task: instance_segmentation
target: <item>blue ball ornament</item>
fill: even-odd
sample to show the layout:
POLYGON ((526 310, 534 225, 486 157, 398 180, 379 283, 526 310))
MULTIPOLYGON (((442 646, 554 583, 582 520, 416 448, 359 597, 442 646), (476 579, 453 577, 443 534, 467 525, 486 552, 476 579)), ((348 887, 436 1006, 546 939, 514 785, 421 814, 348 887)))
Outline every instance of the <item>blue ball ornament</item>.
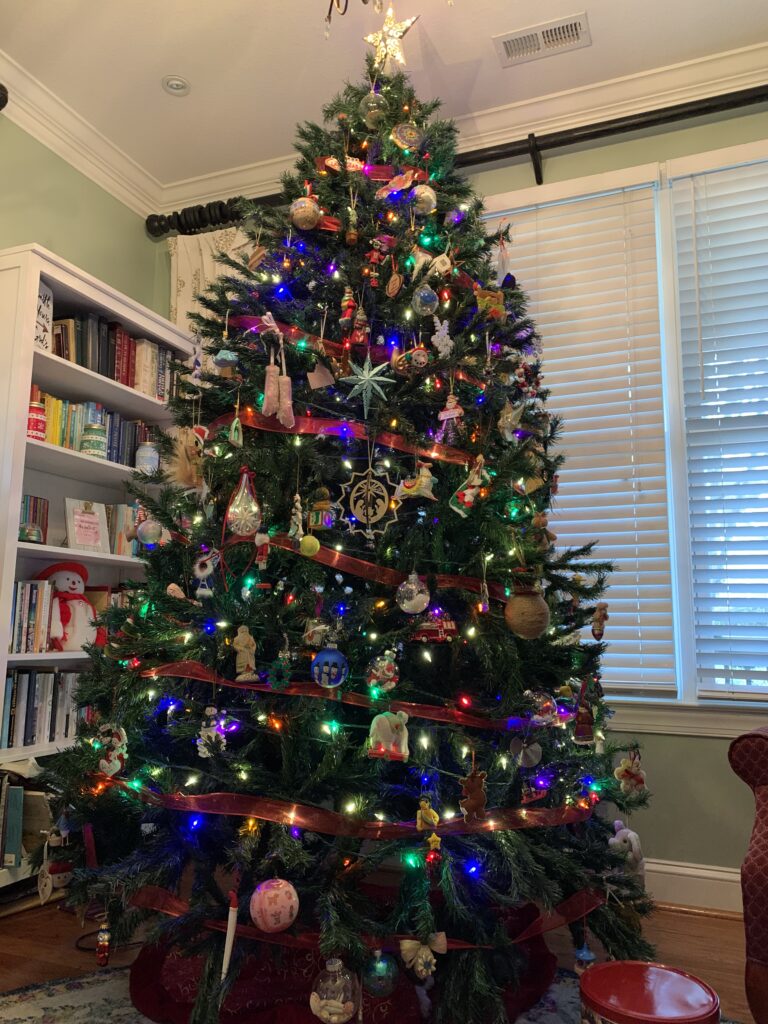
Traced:
POLYGON ((376 998, 387 998, 392 994, 397 984, 399 976, 399 971, 396 961, 391 955, 376 951, 373 957, 363 970, 362 975, 363 986, 368 993, 376 998))
POLYGON ((346 657, 334 646, 330 645, 317 653, 311 662, 311 672, 313 681, 323 688, 336 688, 345 682, 349 674, 349 664, 346 657))

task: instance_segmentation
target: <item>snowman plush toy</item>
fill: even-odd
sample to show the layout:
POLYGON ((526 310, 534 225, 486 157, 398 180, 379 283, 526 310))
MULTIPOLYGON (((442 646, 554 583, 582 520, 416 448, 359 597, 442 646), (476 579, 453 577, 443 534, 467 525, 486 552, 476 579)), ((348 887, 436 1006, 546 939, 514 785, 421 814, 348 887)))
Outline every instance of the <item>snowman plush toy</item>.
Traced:
POLYGON ((95 624, 96 610, 84 592, 89 577, 85 566, 76 562, 60 562, 49 566, 37 575, 36 579, 49 581, 52 586, 51 613, 49 639, 49 649, 56 651, 79 651, 85 644, 106 645, 106 629, 95 624))

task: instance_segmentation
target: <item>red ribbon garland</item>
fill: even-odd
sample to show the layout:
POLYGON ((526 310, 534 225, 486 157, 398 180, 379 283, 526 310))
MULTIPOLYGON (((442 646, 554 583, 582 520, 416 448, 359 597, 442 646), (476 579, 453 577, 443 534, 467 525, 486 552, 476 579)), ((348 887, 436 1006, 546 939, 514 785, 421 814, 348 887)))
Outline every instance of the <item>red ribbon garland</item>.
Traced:
MULTIPOLYGON (((542 914, 511 941, 518 944, 581 919, 605 903, 605 898, 601 894, 588 890, 581 890, 560 903, 552 912, 542 914)), ((142 888, 132 895, 130 902, 133 907, 159 912, 171 917, 181 917, 190 912, 190 905, 164 888, 149 885, 142 888)), ((286 932, 278 933, 265 933, 251 925, 237 924, 235 934, 240 938, 256 940, 290 948, 307 949, 316 949, 320 937, 320 933, 306 931, 296 934, 286 932)), ((379 937, 362 935, 360 940, 371 949, 384 949, 399 953, 401 940, 413 939, 412 935, 395 935, 385 939, 379 937)), ((448 951, 493 948, 486 945, 473 945, 462 940, 447 938, 448 951)), ((207 919, 203 924, 207 929, 227 932, 227 920, 207 919)))
MULTIPOLYGON (((428 172, 424 169, 418 168, 408 165, 402 165, 399 171, 394 165, 383 165, 367 164, 360 161, 350 162, 348 157, 346 169, 348 173, 363 173, 372 181, 379 181, 388 182, 399 173, 412 172, 414 182, 428 180, 428 172)), ((317 170, 322 173, 329 171, 340 172, 340 162, 333 156, 322 156, 314 158, 317 170)))
MULTIPOLYGON (((265 431, 293 435, 324 435, 367 440, 368 434, 366 426, 358 422, 319 417, 295 417, 295 425, 290 428, 284 427, 275 417, 266 417, 249 406, 241 410, 239 416, 242 426, 265 431)), ((411 443, 400 435, 388 432, 381 432, 376 435, 376 443, 423 458, 432 459, 466 466, 473 461, 473 456, 465 451, 435 442, 426 447, 411 443)), ((234 418, 234 412, 220 416, 209 425, 208 430, 213 431, 230 425, 234 418)))
MULTIPOLYGON (((98 780, 106 786, 114 786, 155 806, 187 813, 215 814, 256 819, 330 835, 378 841, 424 838, 414 822, 362 821, 324 808, 295 804, 267 797, 243 793, 161 794, 145 789, 137 791, 121 779, 99 774, 98 780)), ((440 836, 462 835, 534 828, 553 827, 581 823, 591 818, 593 808, 573 806, 558 808, 499 808, 488 811, 486 819, 470 825, 460 817, 438 824, 434 830, 440 836)))
MULTIPOLYGON (((220 686, 279 696, 296 696, 327 700, 373 710, 385 707, 393 712, 404 711, 411 717, 467 727, 500 731, 528 732, 532 729, 546 727, 532 722, 531 718, 517 717, 490 719, 452 707, 443 707, 396 700, 376 700, 363 694, 348 691, 340 692, 321 689, 315 683, 297 681, 279 689, 274 689, 268 684, 244 681, 230 680, 209 669, 199 662, 190 660, 168 663, 144 670, 141 677, 154 679, 165 677, 187 678, 220 686)), ((569 722, 574 716, 570 712, 566 715, 557 715, 560 722, 569 722)))

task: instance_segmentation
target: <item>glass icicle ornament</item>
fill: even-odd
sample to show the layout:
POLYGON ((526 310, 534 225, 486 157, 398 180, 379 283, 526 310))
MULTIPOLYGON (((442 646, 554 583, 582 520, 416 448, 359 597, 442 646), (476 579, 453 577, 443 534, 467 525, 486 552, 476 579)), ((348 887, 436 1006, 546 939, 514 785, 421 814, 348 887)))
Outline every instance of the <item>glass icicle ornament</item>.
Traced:
POLYGON ((227 528, 233 533, 239 536, 249 536, 256 533, 261 525, 262 517, 261 510, 255 495, 253 485, 253 473, 243 466, 240 471, 240 477, 238 485, 228 505, 225 518, 227 528))

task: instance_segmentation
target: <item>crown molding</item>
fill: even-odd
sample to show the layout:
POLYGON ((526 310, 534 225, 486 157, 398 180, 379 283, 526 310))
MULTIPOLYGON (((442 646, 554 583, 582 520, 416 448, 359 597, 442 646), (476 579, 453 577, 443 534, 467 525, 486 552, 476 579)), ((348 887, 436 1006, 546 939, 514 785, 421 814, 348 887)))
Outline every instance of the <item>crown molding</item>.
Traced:
POLYGON ((3 115, 136 213, 145 217, 161 196, 160 182, 3 51, 0 49, 0 77, 9 90, 9 101, 3 115))
MULTIPOLYGON (((0 77, 9 88, 10 101, 2 114, 135 212, 145 216, 236 195, 258 197, 279 191, 281 173, 294 167, 294 154, 163 184, 0 49, 0 77)), ((768 41, 751 46, 479 112, 458 118, 460 152, 491 147, 526 137, 531 131, 539 135, 764 84, 768 65, 768 41)))

